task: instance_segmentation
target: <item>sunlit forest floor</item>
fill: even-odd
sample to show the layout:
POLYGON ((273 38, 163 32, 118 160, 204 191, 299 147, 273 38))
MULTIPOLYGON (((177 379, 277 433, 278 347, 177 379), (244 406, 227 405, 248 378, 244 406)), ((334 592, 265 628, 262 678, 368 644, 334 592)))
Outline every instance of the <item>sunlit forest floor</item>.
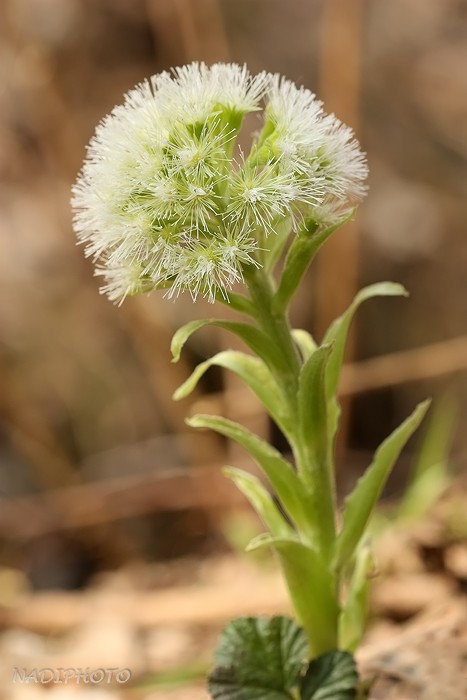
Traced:
MULTIPOLYGON (((205 679, 218 632, 232 616, 290 614, 286 593, 273 560, 227 552, 206 558, 184 557, 162 565, 134 561, 111 572, 97 574, 83 590, 31 592, 18 573, 4 569, 0 572, 2 583, 0 653, 1 698, 68 698, 91 693, 91 687, 75 683, 42 685, 13 682, 14 669, 105 668, 131 669, 131 681, 97 686, 101 697, 181 700, 207 697, 205 679)), ((465 481, 452 485, 427 516, 414 522, 393 522, 378 533, 369 631, 358 655, 362 676, 373 682, 369 697, 375 700, 464 700, 467 695, 466 655, 467 649, 467 517, 465 509, 467 485, 465 481)))

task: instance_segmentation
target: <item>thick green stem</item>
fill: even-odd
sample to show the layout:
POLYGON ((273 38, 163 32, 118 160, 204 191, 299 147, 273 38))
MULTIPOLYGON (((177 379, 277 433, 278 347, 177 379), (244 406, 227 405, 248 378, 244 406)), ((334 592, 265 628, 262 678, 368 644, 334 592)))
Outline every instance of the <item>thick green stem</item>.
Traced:
MULTIPOLYGON (((271 278, 262 269, 257 269, 246 277, 257 320, 263 330, 269 337, 282 360, 276 378, 288 400, 291 422, 295 429, 290 437, 292 449, 295 455, 299 475, 308 491, 312 494, 316 504, 316 508, 320 513, 320 531, 316 533, 316 539, 324 557, 330 556, 335 537, 335 510, 334 487, 332 476, 332 467, 329 463, 329 453, 325 450, 321 450, 313 457, 309 439, 327 444, 327 435, 303 435, 300 429, 298 398, 300 393, 299 388, 302 361, 292 335, 285 310, 275 305, 275 292, 271 278)), ((309 396, 310 405, 316 404, 317 417, 315 422, 323 432, 327 430, 325 395, 324 391, 318 401, 309 396)), ((324 363, 321 369, 324 382, 324 363)))
POLYGON ((315 465, 310 475, 310 463, 312 459, 308 446, 300 438, 296 451, 297 470, 302 481, 311 493, 315 511, 314 520, 318 522, 318 530, 314 535, 323 561, 328 566, 332 567, 332 561, 336 534, 335 511, 335 492, 334 485, 329 477, 330 471, 328 461, 315 465))
MULTIPOLYGON (((299 566, 295 559, 284 562, 284 552, 281 558, 291 597, 297 613, 309 635, 314 655, 338 647, 338 634, 339 586, 332 567, 332 556, 335 538, 335 506, 331 467, 328 461, 327 411, 324 385, 326 360, 325 355, 317 366, 316 386, 321 385, 319 396, 308 396, 305 385, 305 401, 299 399, 304 397, 303 372, 307 372, 294 341, 287 317, 288 302, 284 305, 276 303, 276 290, 270 276, 262 268, 244 271, 256 320, 273 345, 278 360, 275 369, 275 377, 286 399, 292 430, 288 438, 295 457, 298 475, 313 504, 309 517, 315 549, 307 576, 302 575, 303 560, 299 566), (313 431, 304 430, 304 410, 302 403, 308 403, 307 415, 313 412, 313 431), (309 597, 318 595, 322 602, 318 616, 315 603, 309 597), (310 588, 310 576, 313 580, 313 593, 310 588), (315 625, 320 627, 319 635, 315 625)), ((301 540, 305 533, 298 532, 298 536, 301 540)), ((289 553, 290 543, 284 550, 289 553)))
POLYGON ((259 325, 274 344, 281 357, 280 366, 278 366, 276 378, 289 402, 289 407, 293 416, 296 412, 296 400, 298 388, 298 382, 301 365, 301 358, 292 336, 285 310, 276 309, 273 301, 275 292, 272 281, 263 269, 251 268, 245 271, 245 277, 250 293, 255 316, 259 325))

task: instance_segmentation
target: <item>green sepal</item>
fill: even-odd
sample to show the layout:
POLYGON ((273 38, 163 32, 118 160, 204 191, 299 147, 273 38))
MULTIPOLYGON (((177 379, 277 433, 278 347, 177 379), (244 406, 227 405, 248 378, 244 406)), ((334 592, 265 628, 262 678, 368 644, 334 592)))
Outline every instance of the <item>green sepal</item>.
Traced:
POLYGON ((280 538, 264 533, 250 542, 247 551, 251 551, 263 547, 271 547, 278 555, 297 618, 306 631, 310 646, 309 651, 311 657, 327 652, 337 647, 338 607, 335 592, 335 582, 329 570, 317 552, 297 539, 280 538))
POLYGON ((227 350, 220 352, 197 366, 181 386, 175 391, 173 396, 174 400, 179 400, 188 396, 194 389, 205 372, 212 366, 218 366, 228 369, 238 375, 258 397, 282 431, 287 436, 291 428, 289 415, 286 410, 286 405, 281 391, 262 359, 238 351, 227 350))
POLYGON ((291 520, 308 540, 310 544, 315 544, 318 530, 320 526, 311 498, 292 466, 274 447, 237 423, 222 417, 202 415, 198 415, 186 420, 187 425, 196 428, 209 428, 233 440, 242 446, 251 456, 259 466, 271 484, 285 511, 291 520))
POLYGON ((273 535, 277 537, 294 537, 294 531, 281 514, 271 495, 265 488, 258 478, 242 470, 232 467, 225 467, 223 470, 224 474, 234 482, 237 487, 245 496, 273 535))
POLYGON ((352 654, 341 650, 333 650, 314 659, 310 662, 301 684, 300 700, 356 700, 359 680, 356 662, 352 654))
POLYGON ((348 562, 356 550, 364 533, 373 510, 381 494, 394 465, 405 444, 419 425, 429 407, 430 401, 428 400, 419 404, 414 411, 380 446, 376 452, 373 461, 356 484, 355 488, 347 498, 345 504, 342 529, 337 538, 335 550, 335 564, 338 570, 348 562))
POLYGON ((374 560, 369 542, 363 542, 358 548, 356 553, 345 603, 342 609, 339 619, 339 648, 354 652, 360 644, 365 630, 368 612, 368 601, 371 582, 371 573, 374 567, 374 560))

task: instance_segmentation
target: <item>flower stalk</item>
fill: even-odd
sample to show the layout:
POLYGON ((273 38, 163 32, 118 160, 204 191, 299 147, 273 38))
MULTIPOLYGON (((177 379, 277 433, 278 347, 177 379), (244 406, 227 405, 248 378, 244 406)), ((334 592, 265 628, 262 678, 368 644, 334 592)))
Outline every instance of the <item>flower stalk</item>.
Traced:
MULTIPOLYGON (((264 481, 232 467, 226 471, 263 520, 267 532, 250 542, 249 549, 272 547, 281 565, 295 613, 307 636, 310 659, 336 650, 353 651, 363 635, 368 581, 372 560, 365 536, 370 519, 396 458, 426 412, 427 402, 418 406, 410 417, 384 441, 339 514, 336 499, 334 443, 339 420, 338 386, 349 326, 360 304, 373 297, 405 295, 402 286, 386 282, 364 288, 318 343, 305 330, 290 328, 289 307, 316 253, 337 228, 345 224, 366 192, 367 161, 350 129, 328 114, 313 94, 276 75, 264 73, 252 77, 242 66, 192 64, 157 76, 135 88, 98 128, 73 191, 74 225, 79 240, 96 263, 97 274, 105 276, 102 291, 119 303, 128 296, 161 288, 170 299, 186 291, 195 299, 200 295, 233 308, 243 316, 238 322, 214 318, 191 321, 176 332, 171 345, 174 362, 192 334, 210 323, 238 335, 250 352, 225 350, 201 363, 174 394, 176 400, 187 397, 207 370, 216 364, 237 374, 258 397, 289 443, 291 458, 286 460, 275 448, 240 425, 219 416, 194 416, 187 421, 193 428, 210 428, 244 446, 262 470, 264 481), (236 141, 245 114, 263 110, 262 128, 253 140, 250 154, 243 154, 236 141)), ((306 675, 308 690, 314 684, 306 675)))

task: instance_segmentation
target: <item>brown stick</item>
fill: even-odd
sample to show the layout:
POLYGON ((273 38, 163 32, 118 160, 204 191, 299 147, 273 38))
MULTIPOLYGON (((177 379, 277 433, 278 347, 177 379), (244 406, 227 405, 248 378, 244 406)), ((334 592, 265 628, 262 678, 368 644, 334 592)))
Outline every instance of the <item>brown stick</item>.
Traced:
MULTIPOLYGON (((239 615, 277 614, 290 612, 284 585, 279 576, 269 572, 265 575, 249 568, 240 576, 234 576, 227 585, 225 581, 195 586, 184 586, 156 591, 131 591, 124 593, 103 590, 85 595, 74 593, 38 593, 24 600, 8 610, 0 610, 0 624, 28 629, 39 633, 64 632, 97 616, 102 610, 108 618, 110 610, 121 619, 126 620, 140 629, 147 629, 159 625, 193 624, 206 626, 217 625, 239 615)), ((240 563, 231 569, 237 572, 240 563)))
MULTIPOLYGON (((326 111, 333 112, 344 122, 350 125, 358 135, 360 128, 359 102, 361 89, 361 48, 362 0, 327 0, 323 5, 321 40, 321 84, 320 95, 324 102, 326 111)), ((316 274, 317 301, 315 331, 318 337, 322 337, 330 323, 350 304, 358 288, 360 243, 360 236, 357 222, 353 221, 334 234, 320 253, 317 263, 316 274)), ((337 448, 338 454, 345 450, 348 436, 350 404, 349 400, 344 400, 342 404, 341 427, 338 438, 337 448)), ((351 328, 346 347, 347 360, 353 359, 355 352, 355 332, 351 328)), ((344 461, 339 457, 338 463, 344 461)))
POLYGON ((39 495, 21 497, 4 501, 0 509, 0 536, 12 540, 26 540, 54 532, 103 524, 147 513, 161 512, 200 508, 211 510, 228 507, 243 502, 243 498, 222 475, 218 466, 192 468, 188 471, 172 470, 164 474, 122 477, 90 484, 81 484, 67 488, 50 490, 39 495))
MULTIPOLYGON (((432 344, 419 348, 387 354, 383 356, 344 365, 339 390, 340 396, 348 396, 366 392, 390 386, 436 378, 467 369, 467 336, 462 336, 450 340, 432 344)), ((218 394, 212 394, 208 397, 203 397, 202 402, 192 405, 192 412, 219 412, 221 404, 227 398, 224 391, 222 397, 218 394)), ((243 402, 242 417, 251 416, 256 409, 256 405, 243 402)), ((240 397, 234 396, 229 399, 235 401, 240 405, 240 397)))
MULTIPOLYGON (((350 125, 358 135, 360 128, 359 101, 361 88, 361 41, 362 7, 361 0, 327 0, 323 5, 321 37, 320 86, 320 96, 323 100, 327 112, 333 112, 344 122, 350 125)), ((316 335, 321 338, 330 322, 346 308, 355 294, 358 284, 359 252, 359 236, 356 223, 351 221, 342 232, 337 232, 326 244, 320 253, 316 268, 318 297, 316 324, 316 335)), ((350 342, 348 357, 352 357, 352 342, 350 342)))
POLYGON ((346 395, 360 393, 393 385, 435 378, 455 372, 467 369, 467 335, 456 338, 428 345, 420 348, 402 351, 346 365, 343 370, 340 393, 346 395))

